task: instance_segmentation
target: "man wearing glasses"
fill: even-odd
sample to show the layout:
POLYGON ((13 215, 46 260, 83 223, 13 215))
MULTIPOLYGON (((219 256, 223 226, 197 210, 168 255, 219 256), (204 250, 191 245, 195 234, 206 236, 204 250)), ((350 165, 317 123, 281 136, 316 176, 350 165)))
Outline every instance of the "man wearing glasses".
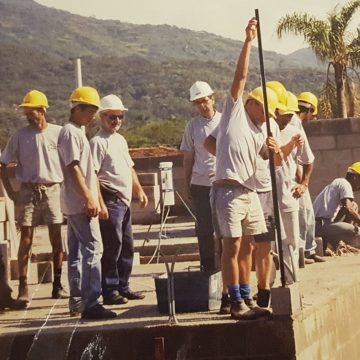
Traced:
POLYGON ((100 189, 108 211, 108 220, 100 220, 100 226, 104 249, 102 260, 102 291, 105 305, 123 304, 130 300, 138 300, 146 297, 140 292, 130 291, 129 280, 132 270, 134 251, 130 207, 132 193, 136 196, 140 203, 141 208, 147 206, 148 200, 144 191, 133 168, 134 164, 130 157, 126 140, 117 132, 120 128, 125 114, 127 110, 118 96, 114 95, 108 95, 101 99, 99 113, 101 127, 97 134, 90 141, 91 149, 95 166, 100 185, 100 189))

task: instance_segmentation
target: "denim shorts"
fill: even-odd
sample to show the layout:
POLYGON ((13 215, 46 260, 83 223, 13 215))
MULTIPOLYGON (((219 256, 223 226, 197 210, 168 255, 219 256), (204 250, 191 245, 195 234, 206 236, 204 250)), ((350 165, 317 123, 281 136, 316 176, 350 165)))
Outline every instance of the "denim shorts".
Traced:
POLYGON ((264 217, 260 202, 257 193, 250 190, 244 187, 230 187, 222 186, 220 187, 214 187, 214 208, 220 233, 223 238, 227 237, 236 238, 246 235, 252 235, 264 233, 267 231, 264 217))
POLYGON ((22 185, 15 203, 16 219, 19 225, 32 227, 40 225, 44 225, 61 224, 63 221, 63 216, 60 209, 60 183, 50 184, 27 184, 22 184, 22 185))

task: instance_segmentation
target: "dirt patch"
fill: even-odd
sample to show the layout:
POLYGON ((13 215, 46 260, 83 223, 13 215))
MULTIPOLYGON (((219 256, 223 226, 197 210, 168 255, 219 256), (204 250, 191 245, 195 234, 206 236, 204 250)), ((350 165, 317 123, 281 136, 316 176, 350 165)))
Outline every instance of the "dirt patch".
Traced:
POLYGON ((181 153, 178 149, 169 147, 159 146, 160 147, 139 148, 129 148, 130 156, 133 158, 154 157, 172 156, 176 155, 180 155, 181 153))

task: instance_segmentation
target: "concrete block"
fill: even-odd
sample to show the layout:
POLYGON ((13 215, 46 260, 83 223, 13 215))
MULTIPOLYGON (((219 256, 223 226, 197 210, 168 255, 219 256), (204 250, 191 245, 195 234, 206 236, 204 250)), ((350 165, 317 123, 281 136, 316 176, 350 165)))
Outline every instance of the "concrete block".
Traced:
MULTIPOLYGON (((34 284, 52 282, 53 277, 53 273, 52 262, 48 261, 44 261, 42 262, 38 262, 36 263, 30 262, 28 268, 27 280, 28 284, 34 284)), ((18 265, 17 259, 10 259, 10 276, 11 280, 19 280, 18 265)))
POLYGON ((271 303, 273 311, 273 316, 290 316, 302 309, 301 297, 298 283, 294 283, 285 287, 271 288, 271 303))
POLYGON ((135 252, 134 255, 133 261, 133 265, 140 265, 140 254, 139 252, 135 252))
POLYGON ((316 246, 315 252, 316 250, 316 255, 323 257, 324 256, 323 245, 323 241, 321 237, 316 237, 315 239, 317 247, 316 246))
POLYGON ((52 262, 46 261, 37 263, 36 262, 37 268, 38 283, 47 283, 52 282, 53 276, 53 269, 52 262))
POLYGON ((6 198, 2 197, 0 199, 0 222, 5 222, 6 220, 6 212, 5 199, 6 198))
POLYGON ((308 139, 312 150, 325 150, 336 149, 336 141, 335 136, 313 136, 308 139))
POLYGON ((156 173, 138 173, 137 175, 139 179, 140 184, 143 186, 154 186, 159 185, 158 180, 158 174, 156 173))
POLYGON ((0 222, 0 242, 8 240, 8 239, 5 235, 5 228, 4 226, 5 222, 0 222))

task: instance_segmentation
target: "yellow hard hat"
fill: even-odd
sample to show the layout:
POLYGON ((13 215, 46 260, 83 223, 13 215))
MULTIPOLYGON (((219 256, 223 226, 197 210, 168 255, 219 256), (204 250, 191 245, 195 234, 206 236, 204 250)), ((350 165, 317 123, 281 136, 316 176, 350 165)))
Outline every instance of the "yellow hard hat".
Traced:
POLYGON ((286 105, 287 109, 286 111, 279 110, 279 113, 282 115, 290 114, 294 114, 299 111, 298 104, 298 100, 296 96, 296 95, 289 91, 287 91, 287 101, 286 105))
POLYGON ((280 110, 285 111, 287 110, 286 102, 287 104, 287 93, 286 89, 283 84, 277 81, 270 81, 266 83, 266 87, 268 87, 273 90, 276 94, 278 98, 278 104, 277 108, 280 110))
POLYGON ((354 163, 348 168, 348 172, 353 173, 359 175, 360 175, 360 162, 355 162, 357 163, 354 163))
POLYGON ((84 86, 86 87, 79 87, 73 91, 70 97, 70 101, 73 103, 78 103, 96 106, 96 107, 100 108, 100 98, 98 93, 96 89, 92 87, 84 86))
MULTIPOLYGON (((275 112, 278 106, 278 98, 276 93, 270 88, 266 87, 266 91, 268 104, 268 110, 270 115, 274 118, 276 118, 276 116, 275 112)), ((248 98, 256 100, 264 106, 263 94, 263 90, 262 87, 257 87, 248 94, 248 98)))
POLYGON ((313 93, 309 92, 302 92, 298 97, 299 104, 301 105, 301 102, 303 102, 311 105, 314 109, 313 115, 317 115, 318 113, 318 100, 316 96, 313 93))
POLYGON ((37 90, 32 90, 27 93, 23 99, 22 103, 18 106, 23 107, 46 108, 48 108, 49 107, 47 98, 45 94, 37 90))

